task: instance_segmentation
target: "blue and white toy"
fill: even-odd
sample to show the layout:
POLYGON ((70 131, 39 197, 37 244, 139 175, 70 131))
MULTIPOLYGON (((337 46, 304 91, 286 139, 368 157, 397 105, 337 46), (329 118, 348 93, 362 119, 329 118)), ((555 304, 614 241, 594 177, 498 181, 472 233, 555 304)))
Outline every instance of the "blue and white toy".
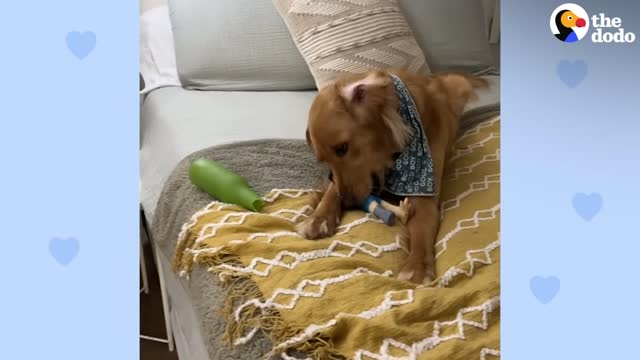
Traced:
POLYGON ((382 220, 386 224, 391 226, 394 225, 396 217, 404 224, 407 222, 409 215, 409 203, 406 198, 397 206, 391 204, 374 195, 369 195, 367 199, 361 204, 361 209, 370 213, 382 220))

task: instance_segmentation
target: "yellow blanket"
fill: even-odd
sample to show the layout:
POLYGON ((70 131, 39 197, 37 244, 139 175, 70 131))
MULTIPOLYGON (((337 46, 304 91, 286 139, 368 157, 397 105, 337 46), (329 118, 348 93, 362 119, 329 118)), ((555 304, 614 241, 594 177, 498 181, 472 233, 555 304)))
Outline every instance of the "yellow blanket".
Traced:
POLYGON ((266 205, 260 213, 247 212, 236 206, 214 202, 194 215, 190 222, 183 226, 174 261, 175 270, 186 276, 194 265, 206 266, 226 285, 229 293, 224 311, 227 321, 227 337, 232 344, 239 345, 250 341, 257 331, 263 330, 273 341, 272 355, 284 353, 283 358, 296 358, 291 351, 302 350, 315 359, 493 359, 499 357, 499 229, 500 209, 499 186, 499 147, 500 117, 482 123, 460 136, 447 167, 442 193, 442 222, 436 246, 437 260, 437 277, 430 286, 418 286, 395 279, 406 253, 399 235, 402 225, 388 226, 363 211, 350 211, 344 217, 336 235, 320 241, 304 240, 295 233, 294 226, 311 213, 312 190, 275 189, 265 197, 266 205))

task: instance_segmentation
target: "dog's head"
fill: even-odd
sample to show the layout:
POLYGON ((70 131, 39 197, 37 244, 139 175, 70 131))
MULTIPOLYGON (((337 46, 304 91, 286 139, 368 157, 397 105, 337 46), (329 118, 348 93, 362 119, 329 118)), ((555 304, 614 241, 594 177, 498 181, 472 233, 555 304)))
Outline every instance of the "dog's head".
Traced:
POLYGON ((386 73, 378 71, 344 78, 322 89, 314 100, 310 110, 306 135, 307 141, 319 161, 327 163, 330 167, 344 206, 348 207, 358 205, 366 199, 375 184, 383 185, 384 174, 393 164, 395 153, 402 151, 410 135, 410 131, 397 112, 398 101, 392 80, 386 73))

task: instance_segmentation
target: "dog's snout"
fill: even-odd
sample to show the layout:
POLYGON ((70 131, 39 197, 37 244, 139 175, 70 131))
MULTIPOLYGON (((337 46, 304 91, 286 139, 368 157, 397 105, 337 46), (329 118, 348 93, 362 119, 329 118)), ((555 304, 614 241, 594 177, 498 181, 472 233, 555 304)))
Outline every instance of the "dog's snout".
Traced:
POLYGON ((347 193, 342 195, 342 202, 344 207, 348 208, 357 206, 357 199, 354 195, 350 193, 347 193))
POLYGON ((377 192, 381 191, 381 189, 382 183, 381 185, 382 180, 378 174, 372 172, 371 177, 372 191, 377 193, 377 192))

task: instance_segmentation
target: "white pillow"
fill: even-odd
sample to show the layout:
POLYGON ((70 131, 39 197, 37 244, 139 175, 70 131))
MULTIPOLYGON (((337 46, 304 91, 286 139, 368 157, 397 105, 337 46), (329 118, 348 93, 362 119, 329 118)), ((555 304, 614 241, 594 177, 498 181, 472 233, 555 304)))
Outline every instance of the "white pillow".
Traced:
POLYGON ((140 25, 140 72, 144 80, 145 86, 141 91, 141 95, 146 94, 155 89, 168 86, 181 86, 177 72, 176 65, 173 34, 169 14, 169 10, 165 0, 163 3, 147 9, 141 14, 140 25))

